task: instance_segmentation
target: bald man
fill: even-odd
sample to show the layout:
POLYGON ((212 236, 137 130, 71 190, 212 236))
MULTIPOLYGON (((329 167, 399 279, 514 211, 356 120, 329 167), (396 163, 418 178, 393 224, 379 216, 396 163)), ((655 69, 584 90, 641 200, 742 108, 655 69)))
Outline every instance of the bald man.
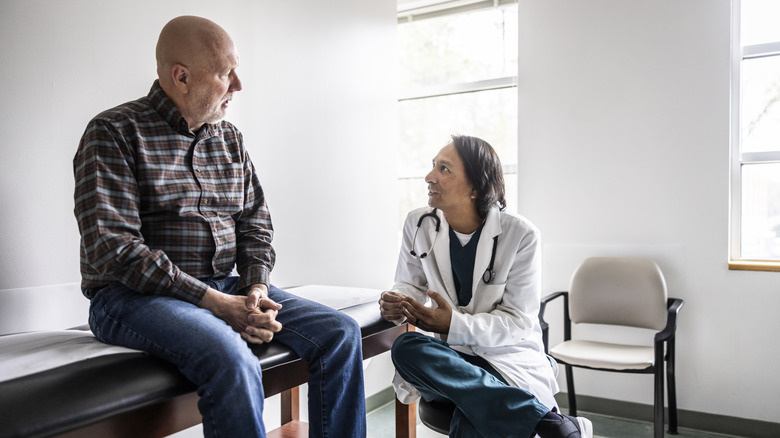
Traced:
POLYGON ((74 159, 75 213, 81 234, 80 259, 83 292, 90 302, 89 324, 98 340, 140 350, 173 363, 198 389, 205 436, 231 437, 266 436, 262 417, 264 398, 260 365, 248 346, 272 341, 286 344, 309 364, 309 436, 364 437, 366 432, 360 329, 353 319, 334 310, 287 293, 271 285, 270 276, 275 260, 272 223, 259 180, 237 127, 224 120, 229 104, 242 85, 236 71, 240 60, 233 41, 222 27, 204 18, 185 16, 172 19, 161 31, 156 52, 158 77, 147 96, 103 112, 89 122, 74 159))

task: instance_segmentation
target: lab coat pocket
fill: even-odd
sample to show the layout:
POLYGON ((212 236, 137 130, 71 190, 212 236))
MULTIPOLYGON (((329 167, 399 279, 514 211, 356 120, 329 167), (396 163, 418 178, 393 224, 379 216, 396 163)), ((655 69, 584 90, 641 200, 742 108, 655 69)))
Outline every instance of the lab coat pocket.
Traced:
POLYGON ((499 284, 494 284, 482 284, 481 288, 479 288, 474 301, 475 303, 474 312, 488 312, 492 310, 502 301, 506 285, 505 283, 499 284))

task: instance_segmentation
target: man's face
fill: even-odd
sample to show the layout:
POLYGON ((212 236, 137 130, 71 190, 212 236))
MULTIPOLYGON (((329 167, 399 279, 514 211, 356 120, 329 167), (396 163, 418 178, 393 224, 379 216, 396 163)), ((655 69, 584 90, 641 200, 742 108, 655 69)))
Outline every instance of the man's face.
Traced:
POLYGON ((234 47, 231 43, 229 47, 209 59, 204 59, 200 66, 192 69, 190 73, 189 94, 187 99, 188 115, 188 122, 193 130, 197 129, 205 123, 211 124, 219 122, 225 118, 228 106, 234 92, 239 91, 243 88, 235 70, 238 66, 238 56, 234 47))
POLYGON ((441 209, 445 215, 469 210, 474 208, 474 200, 473 189, 466 176, 464 165, 453 142, 442 148, 433 161, 433 168, 425 178, 428 185, 428 206, 441 209))

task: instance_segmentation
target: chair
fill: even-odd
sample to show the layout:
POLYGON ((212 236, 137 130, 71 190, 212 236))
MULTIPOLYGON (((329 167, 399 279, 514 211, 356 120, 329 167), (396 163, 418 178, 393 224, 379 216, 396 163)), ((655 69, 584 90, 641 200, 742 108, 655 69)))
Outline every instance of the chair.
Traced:
POLYGON ((545 348, 554 359, 565 366, 570 416, 577 416, 577 410, 572 368, 577 367, 605 371, 654 374, 654 438, 664 437, 664 361, 666 361, 666 373, 668 388, 669 434, 677 434, 677 416, 675 374, 675 336, 678 312, 683 305, 683 299, 668 298, 664 277, 656 263, 650 259, 621 257, 615 258, 587 258, 576 270, 572 277, 569 292, 555 292, 542 299, 539 314, 545 348), (578 324, 603 324, 650 329, 656 331, 653 346, 640 346, 572 339, 571 322, 578 324), (564 342, 549 349, 548 332, 549 324, 543 319, 547 303, 563 296, 564 342))
POLYGON ((449 435, 450 425, 455 408, 455 404, 448 401, 435 401, 427 402, 421 397, 418 401, 418 410, 420 421, 429 428, 437 432, 445 435, 449 435))

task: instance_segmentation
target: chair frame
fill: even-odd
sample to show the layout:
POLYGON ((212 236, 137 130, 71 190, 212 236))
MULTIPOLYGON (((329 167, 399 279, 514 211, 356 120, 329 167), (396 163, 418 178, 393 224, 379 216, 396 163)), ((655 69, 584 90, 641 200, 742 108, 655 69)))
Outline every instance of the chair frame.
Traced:
MULTIPOLYGON (((669 434, 677 434, 677 416, 675 366, 675 337, 678 312, 685 302, 681 299, 675 298, 667 298, 667 319, 665 328, 654 335, 654 365, 642 370, 619 370, 600 368, 569 364, 564 361, 555 359, 565 366, 569 407, 569 414, 573 416, 577 415, 576 397, 573 378, 573 367, 577 367, 596 370, 630 373, 654 374, 654 438, 660 438, 664 437, 664 360, 666 364, 666 375, 668 390, 669 434)), ((567 291, 559 291, 544 297, 541 301, 539 313, 539 319, 542 330, 545 353, 549 352, 549 324, 543 319, 547 303, 563 296, 564 330, 564 341, 571 341, 571 321, 569 313, 569 299, 567 291)))
POLYGON ((418 412, 420 421, 429 428, 441 434, 449 435, 449 427, 455 408, 454 403, 447 401, 427 401, 421 397, 418 401, 418 412))

